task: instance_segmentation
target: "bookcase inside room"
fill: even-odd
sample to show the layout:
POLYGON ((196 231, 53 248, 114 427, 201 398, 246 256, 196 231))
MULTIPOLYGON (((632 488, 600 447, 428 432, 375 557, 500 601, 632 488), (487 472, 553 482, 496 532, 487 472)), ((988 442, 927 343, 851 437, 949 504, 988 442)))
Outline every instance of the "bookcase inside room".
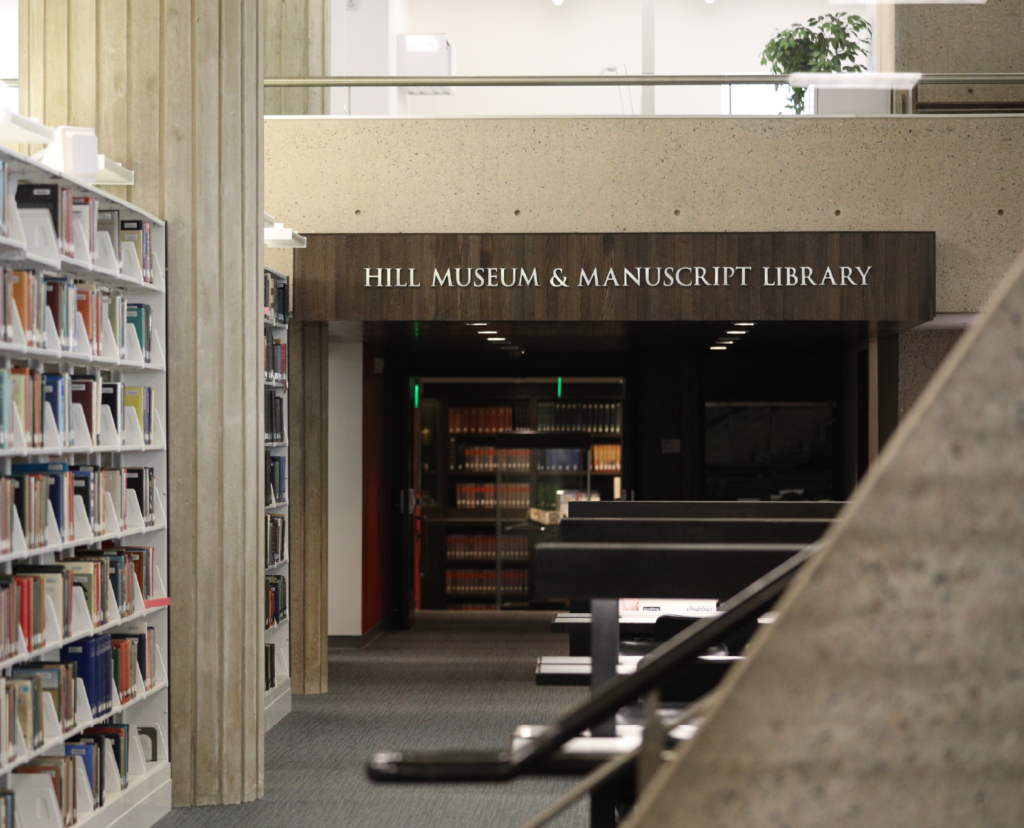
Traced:
POLYGON ((552 378, 528 379, 421 379, 414 419, 414 461, 421 527, 416 540, 419 578, 419 606, 424 609, 478 610, 491 609, 547 609, 563 605, 532 600, 529 581, 530 556, 537 542, 557 540, 560 501, 589 497, 607 500, 623 496, 629 465, 623 451, 624 384, 622 378, 552 378))

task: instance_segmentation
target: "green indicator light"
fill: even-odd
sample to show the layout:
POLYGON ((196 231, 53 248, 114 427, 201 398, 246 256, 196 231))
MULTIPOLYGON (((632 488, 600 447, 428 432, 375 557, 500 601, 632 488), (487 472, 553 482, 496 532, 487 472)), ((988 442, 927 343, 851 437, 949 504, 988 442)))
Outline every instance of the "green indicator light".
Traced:
POLYGON ((414 386, 414 407, 417 408, 419 407, 419 397, 420 387, 417 382, 414 386))
POLYGON ((562 378, 558 376, 557 394, 558 398, 562 398, 562 378))

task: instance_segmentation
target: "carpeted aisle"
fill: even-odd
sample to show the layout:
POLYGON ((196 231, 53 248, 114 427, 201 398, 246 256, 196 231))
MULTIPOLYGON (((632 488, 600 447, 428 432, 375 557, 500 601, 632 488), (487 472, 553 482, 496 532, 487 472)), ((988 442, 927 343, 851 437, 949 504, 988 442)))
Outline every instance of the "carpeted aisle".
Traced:
MULTIPOLYGON (((536 656, 567 654, 567 638, 550 633, 550 613, 421 612, 411 631, 386 633, 363 650, 330 650, 329 694, 294 697, 293 712, 266 736, 266 798, 239 806, 178 809, 159 823, 159 828, 282 828, 322 826, 349 828, 514 828, 570 787, 576 779, 530 778, 494 785, 391 785, 370 783, 363 768, 371 753, 382 750, 425 748, 498 748, 506 745, 515 724, 551 722, 586 698, 584 688, 535 687, 533 677, 536 656)), ((582 828, 589 823, 586 801, 550 824, 559 828, 582 828)))

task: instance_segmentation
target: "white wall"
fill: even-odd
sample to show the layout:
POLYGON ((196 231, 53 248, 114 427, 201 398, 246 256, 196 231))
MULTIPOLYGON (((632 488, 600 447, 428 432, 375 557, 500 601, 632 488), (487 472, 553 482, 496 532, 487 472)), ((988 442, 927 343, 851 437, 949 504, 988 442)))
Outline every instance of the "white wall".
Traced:
POLYGON ((363 346, 361 342, 355 342, 332 336, 329 341, 328 370, 328 508, 328 634, 338 636, 360 636, 362 632, 362 379, 363 346))
MULTIPOLYGON (((331 51, 330 74, 337 76, 380 76, 396 74, 397 63, 396 52, 397 35, 406 29, 406 0, 332 0, 331 15, 331 51)), ((348 112, 349 89, 337 88, 331 90, 330 113, 337 115, 353 114, 359 116, 405 115, 405 91, 391 88, 364 88, 351 90, 351 113, 348 112)))
MULTIPOLYGON (((641 0, 567 0, 558 8, 549 0, 354 0, 357 9, 345 10, 350 0, 336 0, 332 15, 332 74, 383 74, 385 64, 394 69, 395 33, 445 32, 455 45, 458 75, 584 75, 641 73, 641 0)), ((660 0, 656 4, 655 72, 663 74, 765 73, 758 60, 762 48, 777 30, 818 15, 847 10, 874 21, 874 4, 831 5, 825 0, 660 0)), ((503 115, 621 115, 641 112, 639 88, 557 88, 461 88, 450 96, 408 96, 407 113, 413 117, 503 115)), ((728 98, 719 87, 657 90, 656 111, 660 114, 717 114, 728 111, 728 98)), ((747 87, 733 90, 733 113, 778 113, 784 105, 786 93, 770 87, 747 87)), ((353 114, 402 114, 401 94, 388 105, 383 90, 354 90, 353 114)), ((343 114, 345 90, 337 90, 332 98, 332 114, 343 114)))

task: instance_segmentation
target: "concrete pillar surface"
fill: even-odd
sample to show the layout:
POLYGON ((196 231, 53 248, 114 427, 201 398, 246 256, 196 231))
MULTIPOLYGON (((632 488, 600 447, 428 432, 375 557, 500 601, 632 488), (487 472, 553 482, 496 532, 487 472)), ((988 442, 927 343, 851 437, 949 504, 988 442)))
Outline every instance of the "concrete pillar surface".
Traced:
POLYGON ((170 595, 170 699, 173 802, 176 806, 241 802, 263 796, 263 559, 262 350, 263 75, 262 0, 21 0, 23 111, 53 125, 65 123, 96 127, 100 150, 136 172, 136 184, 124 196, 167 221, 167 342, 170 595))
MULTIPOLYGON (((330 75, 331 0, 264 0, 264 77, 320 77, 330 75)), ((328 92, 325 88, 311 87, 292 89, 269 88, 265 92, 265 115, 313 115, 330 113, 328 92)))
POLYGON ((630 828, 663 828, 698 825, 708 828, 793 828, 867 826, 874 828, 992 827, 1024 825, 1024 674, 1019 665, 1024 643, 1024 341, 1024 256, 1020 257, 976 326, 966 332, 892 438, 830 533, 819 556, 806 566, 780 601, 778 621, 753 639, 749 658, 725 677, 725 698, 677 759, 664 765, 625 824, 630 828))

